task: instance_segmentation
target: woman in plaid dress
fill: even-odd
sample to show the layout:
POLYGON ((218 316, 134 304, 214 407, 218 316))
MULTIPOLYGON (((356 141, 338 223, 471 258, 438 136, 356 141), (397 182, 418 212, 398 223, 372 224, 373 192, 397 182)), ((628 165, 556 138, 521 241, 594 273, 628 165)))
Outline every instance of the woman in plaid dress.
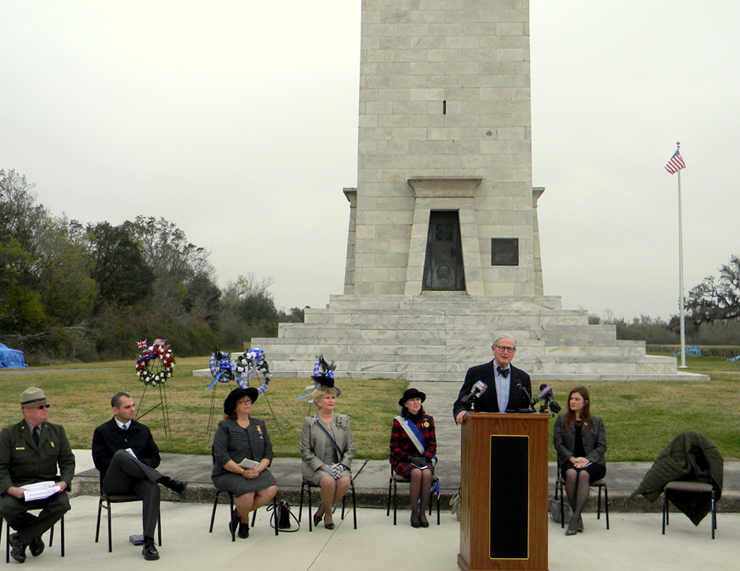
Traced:
POLYGON ((425 447, 423 451, 418 449, 403 427, 398 418, 394 418, 390 442, 390 462, 394 471, 402 476, 410 479, 410 493, 412 509, 411 518, 411 527, 429 527, 425 512, 429 498, 434 466, 434 460, 436 453, 436 438, 434 422, 433 418, 425 413, 422 406, 426 396, 422 391, 412 388, 406 390, 399 403, 403 420, 416 426, 422 437, 425 447))

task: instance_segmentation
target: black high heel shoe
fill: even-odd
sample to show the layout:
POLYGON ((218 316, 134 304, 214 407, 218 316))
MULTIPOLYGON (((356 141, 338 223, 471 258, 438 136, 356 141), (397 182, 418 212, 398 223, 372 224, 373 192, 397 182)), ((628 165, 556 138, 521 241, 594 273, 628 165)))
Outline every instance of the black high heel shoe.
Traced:
POLYGON ((313 527, 317 527, 321 521, 324 514, 323 513, 323 506, 320 506, 317 510, 313 516, 313 527))
POLYGON ((326 513, 324 516, 324 527, 329 530, 333 530, 335 528, 335 524, 333 522, 329 523, 326 520, 326 513))

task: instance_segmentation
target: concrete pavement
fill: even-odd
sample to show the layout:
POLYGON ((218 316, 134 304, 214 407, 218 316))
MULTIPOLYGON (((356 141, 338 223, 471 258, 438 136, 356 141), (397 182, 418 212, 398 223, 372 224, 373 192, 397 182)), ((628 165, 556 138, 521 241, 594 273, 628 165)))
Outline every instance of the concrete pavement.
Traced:
MULTIPOLYGON (((226 506, 219 506, 213 534, 207 533, 212 506, 204 503, 162 502, 163 544, 159 549, 162 558, 156 562, 144 562, 140 549, 127 541, 129 535, 141 532, 140 504, 115 505, 113 515, 113 552, 108 554, 105 524, 98 544, 94 543, 97 497, 79 496, 72 499, 72 509, 65 518, 66 558, 60 558, 57 534, 54 543, 38 558, 29 557, 23 568, 81 571, 135 567, 177 571, 193 569, 230 570, 246 567, 284 571, 322 571, 339 568, 367 571, 413 565, 428 571, 453 571, 457 569, 456 557, 459 550, 459 522, 447 511, 443 512, 441 525, 423 529, 410 528, 405 512, 395 527, 382 509, 359 508, 358 513, 358 530, 353 530, 351 516, 343 521, 332 532, 320 526, 310 533, 307 526, 294 533, 281 533, 277 538, 269 526, 267 513, 262 508, 248 539, 232 541, 227 529, 228 516, 226 506)), ((610 531, 592 514, 584 515, 585 533, 566 538, 558 524, 549 523, 549 569, 553 571, 622 571, 635 568, 678 571, 702 568, 718 571, 729 571, 737 568, 738 540, 740 536, 740 514, 721 514, 718 519, 717 539, 711 541, 708 519, 695 528, 684 516, 674 515, 666 535, 662 537, 659 514, 618 513, 611 516, 610 531)))

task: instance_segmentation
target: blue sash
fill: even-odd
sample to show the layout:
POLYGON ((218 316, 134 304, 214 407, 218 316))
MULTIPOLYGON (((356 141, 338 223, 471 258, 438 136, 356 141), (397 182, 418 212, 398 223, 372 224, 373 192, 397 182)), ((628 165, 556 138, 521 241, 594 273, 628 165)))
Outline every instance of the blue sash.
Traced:
POLYGON ((412 442, 421 454, 424 454, 426 447, 426 443, 425 439, 415 424, 408 421, 408 419, 399 414, 396 419, 409 437, 412 442))

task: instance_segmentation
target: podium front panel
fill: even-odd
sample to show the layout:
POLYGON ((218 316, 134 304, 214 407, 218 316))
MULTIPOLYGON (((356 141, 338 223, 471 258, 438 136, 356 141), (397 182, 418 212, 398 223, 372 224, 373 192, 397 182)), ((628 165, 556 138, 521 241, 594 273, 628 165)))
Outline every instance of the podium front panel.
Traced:
POLYGON ((490 439, 490 495, 489 518, 490 524, 489 555, 491 559, 529 559, 529 437, 523 436, 492 435, 490 439))
POLYGON ((547 456, 549 415, 529 414, 472 413, 462 426, 462 452, 461 456, 462 510, 458 564, 464 571, 501 570, 528 570, 545 571, 548 566, 547 493, 548 471, 547 456))

